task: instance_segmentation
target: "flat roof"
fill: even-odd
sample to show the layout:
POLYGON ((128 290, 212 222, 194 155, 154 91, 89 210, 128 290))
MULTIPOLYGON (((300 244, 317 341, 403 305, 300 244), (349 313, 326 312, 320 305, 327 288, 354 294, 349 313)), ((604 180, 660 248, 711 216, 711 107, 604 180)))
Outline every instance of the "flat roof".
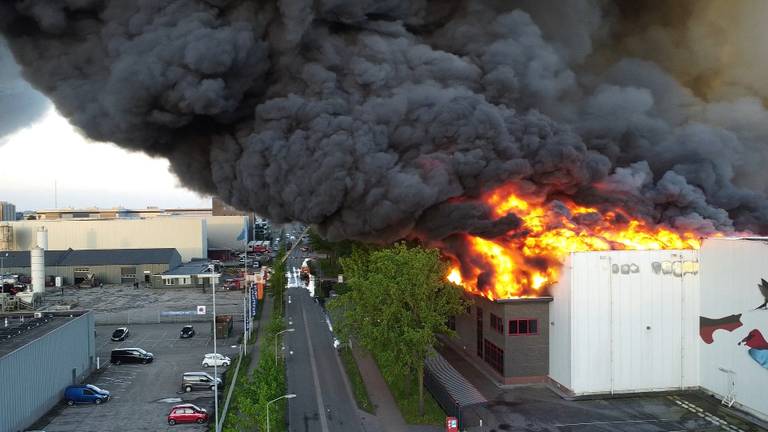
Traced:
POLYGON ((0 359, 40 338, 88 312, 89 311, 58 311, 54 312, 40 312, 41 318, 34 318, 34 312, 14 313, 10 313, 0 314, 0 359), (5 318, 8 318, 8 327, 5 326, 5 318))
POLYGON ((543 296, 539 297, 520 297, 516 298, 498 299, 494 301, 497 303, 530 303, 545 302, 549 302, 553 301, 553 297, 549 296, 543 296))
MULTIPOLYGON (((175 248, 145 248, 141 249, 111 249, 89 250, 45 250, 45 267, 60 266, 84 266, 107 265, 165 264, 170 262, 173 254, 177 252, 175 248)), ((8 252, 0 252, 6 268, 15 267, 31 267, 31 251, 10 251, 8 252)))
POLYGON ((206 261, 194 261, 186 263, 162 273, 162 275, 167 276, 182 276, 197 275, 206 273, 210 273, 208 267, 210 264, 206 261))

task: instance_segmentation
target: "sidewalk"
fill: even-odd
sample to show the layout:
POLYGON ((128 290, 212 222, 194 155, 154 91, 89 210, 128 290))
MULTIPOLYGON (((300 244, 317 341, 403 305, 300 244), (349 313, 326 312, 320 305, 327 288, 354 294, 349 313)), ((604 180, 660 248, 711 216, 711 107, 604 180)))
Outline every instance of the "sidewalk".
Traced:
POLYGON ((257 335, 256 342, 250 347, 251 359, 248 369, 248 376, 251 376, 258 364, 260 350, 266 329, 267 326, 271 319, 273 305, 273 298, 269 295, 265 293, 263 300, 263 303, 261 311, 261 315, 256 323, 257 323, 257 335))
MULTIPOLYGON (((353 346, 352 351, 357 363, 371 401, 375 408, 376 412, 375 418, 379 421, 376 430, 384 432, 408 432, 409 428, 404 419, 375 361, 370 354, 361 350, 360 348, 353 346)), ((372 424, 370 416, 366 415, 364 419, 364 423, 376 427, 372 424)), ((373 428, 367 430, 373 432, 373 428)))

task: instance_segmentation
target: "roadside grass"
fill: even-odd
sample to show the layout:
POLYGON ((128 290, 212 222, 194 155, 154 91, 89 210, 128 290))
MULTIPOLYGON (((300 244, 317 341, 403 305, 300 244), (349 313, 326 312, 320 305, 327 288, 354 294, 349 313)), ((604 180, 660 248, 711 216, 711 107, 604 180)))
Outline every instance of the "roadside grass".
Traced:
POLYGON ((407 424, 432 425, 444 425, 446 415, 428 391, 424 388, 424 415, 420 416, 418 412, 419 399, 418 394, 418 382, 415 376, 409 375, 402 375, 394 373, 384 365, 377 361, 383 376, 407 424))
POLYGON ((357 364, 352 354, 351 349, 347 346, 345 346, 339 350, 340 357, 352 388, 357 405, 361 409, 371 414, 375 412, 373 405, 370 400, 357 364))
MULTIPOLYGON (((236 387, 233 391, 232 399, 228 408, 229 413, 226 420, 223 425, 224 429, 238 413, 238 404, 243 402, 237 393, 243 388, 247 375, 248 365, 250 364, 251 354, 247 354, 242 358, 242 362, 238 371, 237 378, 236 387)), ((233 382, 235 369, 241 354, 237 354, 232 360, 231 366, 228 368, 223 377, 224 384, 223 389, 220 393, 221 397, 220 404, 220 410, 223 410, 223 402, 226 398, 229 389, 233 382)), ((215 415, 211 415, 209 422, 209 431, 215 431, 215 415)))

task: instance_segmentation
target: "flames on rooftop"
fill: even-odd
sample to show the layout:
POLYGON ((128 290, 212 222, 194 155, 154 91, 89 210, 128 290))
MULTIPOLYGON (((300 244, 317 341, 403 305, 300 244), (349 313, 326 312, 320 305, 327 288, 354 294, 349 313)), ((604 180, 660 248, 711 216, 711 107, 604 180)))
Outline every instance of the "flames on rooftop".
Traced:
POLYGON ((663 225, 653 225, 641 219, 633 217, 621 209, 613 208, 609 210, 582 206, 566 199, 541 203, 527 200, 512 187, 506 186, 497 189, 484 197, 484 201, 492 208, 495 216, 502 217, 514 212, 521 220, 522 226, 504 236, 492 239, 486 239, 468 234, 463 236, 466 253, 462 256, 451 255, 453 264, 447 278, 472 293, 481 295, 492 300, 525 297, 537 297, 545 295, 547 287, 557 281, 562 264, 569 252, 611 250, 697 249, 700 245, 699 235, 695 232, 675 231, 663 225))

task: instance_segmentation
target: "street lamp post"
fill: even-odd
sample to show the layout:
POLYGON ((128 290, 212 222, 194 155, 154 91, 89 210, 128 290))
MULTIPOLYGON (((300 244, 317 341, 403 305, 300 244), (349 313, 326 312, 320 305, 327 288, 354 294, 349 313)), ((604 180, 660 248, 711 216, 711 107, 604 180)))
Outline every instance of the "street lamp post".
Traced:
POLYGON ((213 265, 208 265, 211 272, 212 302, 213 301, 212 311, 213 317, 213 335, 214 357, 214 399, 215 421, 215 432, 219 432, 218 403, 218 380, 217 367, 218 357, 217 353, 216 320, 215 286, 215 269, 213 265))
POLYGON ((275 360, 277 363, 278 354, 277 347, 280 333, 281 334, 287 332, 293 332, 296 330, 293 328, 290 328, 286 329, 277 333, 275 337, 275 360))
POLYGON ((274 402, 281 399, 285 398, 288 399, 295 398, 297 394, 286 394, 270 401, 267 404, 267 409, 266 407, 267 413, 267 417, 266 415, 267 421, 267 432, 269 432, 270 428, 269 415, 269 405, 274 402))

